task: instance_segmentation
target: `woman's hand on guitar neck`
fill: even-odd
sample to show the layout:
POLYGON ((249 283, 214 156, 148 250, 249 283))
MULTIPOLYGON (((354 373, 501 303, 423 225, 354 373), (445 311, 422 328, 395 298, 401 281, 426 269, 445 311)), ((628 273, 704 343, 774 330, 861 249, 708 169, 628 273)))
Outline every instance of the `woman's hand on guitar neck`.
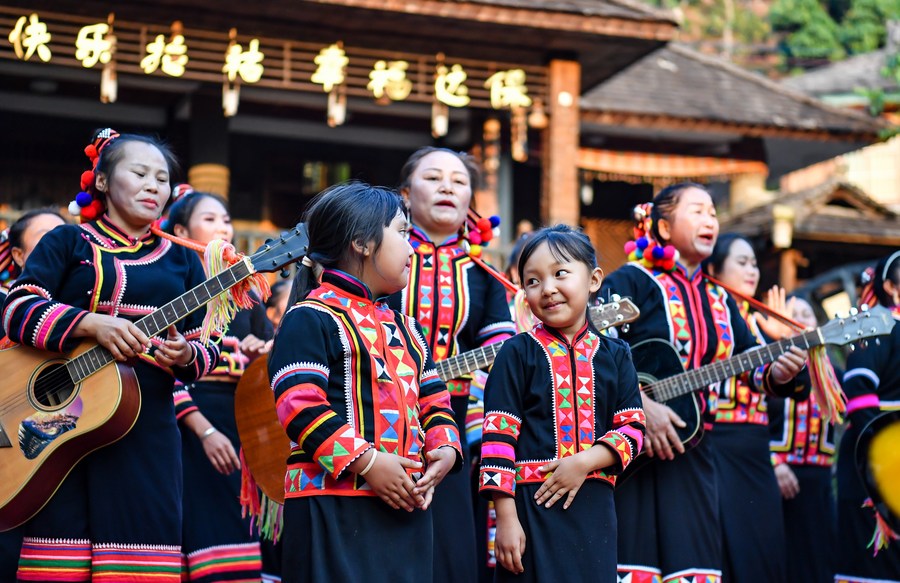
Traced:
POLYGON ((102 314, 89 313, 79 322, 74 331, 74 336, 92 338, 99 344, 108 350, 117 361, 125 361, 149 350, 150 344, 149 338, 131 322, 125 319, 102 314))
POLYGON ((771 381, 778 385, 783 385, 795 378, 802 369, 809 357, 808 352, 792 345, 789 350, 784 353, 771 365, 770 369, 771 381))
POLYGON ((685 422, 668 406, 655 401, 642 392, 643 405, 646 421, 646 427, 643 451, 650 457, 656 457, 666 460, 673 460, 676 452, 683 455, 685 449, 674 427, 682 428, 686 426, 685 422))

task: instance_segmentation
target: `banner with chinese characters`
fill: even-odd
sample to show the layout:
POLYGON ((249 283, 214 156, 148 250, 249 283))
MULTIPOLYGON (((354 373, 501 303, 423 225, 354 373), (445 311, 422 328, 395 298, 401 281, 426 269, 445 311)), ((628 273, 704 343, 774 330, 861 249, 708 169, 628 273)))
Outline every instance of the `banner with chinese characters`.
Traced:
POLYGON ((243 35, 239 28, 217 31, 191 29, 189 22, 174 21, 164 24, 148 24, 117 20, 113 14, 99 14, 94 18, 0 6, 0 59, 102 70, 107 89, 101 88, 104 101, 115 101, 115 74, 172 77, 223 84, 223 106, 228 116, 236 111, 241 85, 275 89, 329 94, 329 121, 333 112, 337 121, 348 97, 371 99, 379 103, 410 102, 431 104, 435 115, 446 114, 446 108, 470 107, 518 112, 520 116, 546 103, 547 77, 546 67, 459 59, 438 53, 432 55, 408 54, 355 47, 336 38, 333 44, 316 44, 297 39, 278 39, 243 35))

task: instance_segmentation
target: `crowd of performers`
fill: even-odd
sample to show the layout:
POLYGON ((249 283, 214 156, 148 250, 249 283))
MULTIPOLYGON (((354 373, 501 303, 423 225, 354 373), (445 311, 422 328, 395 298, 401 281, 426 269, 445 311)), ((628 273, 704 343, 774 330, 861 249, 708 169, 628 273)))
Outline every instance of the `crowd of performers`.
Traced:
MULTIPOLYGON (((37 515, 0 535, 0 581, 557 581, 643 582, 900 582, 900 544, 884 516, 878 521, 854 460, 856 436, 878 413, 900 408, 900 329, 848 357, 841 382, 823 353, 790 346, 747 372, 672 396, 639 385, 639 372, 667 376, 703 368, 818 325, 810 304, 775 287, 758 303, 759 270, 750 240, 720 232, 714 204, 706 188, 690 182, 667 187, 639 209, 629 263, 604 277, 589 238, 562 224, 522 235, 503 275, 481 258, 498 220, 479 217, 471 208, 479 169, 466 154, 429 146, 414 153, 400 171, 396 192, 351 181, 321 192, 302 213, 310 243, 293 279, 269 288, 259 276, 237 285, 241 292, 194 313, 152 338, 134 323, 212 276, 236 257, 227 202, 218 196, 172 185, 178 164, 167 147, 153 138, 100 130, 85 151, 92 163, 69 210, 80 222, 70 225, 55 211, 30 211, 10 227, 3 251, 3 341, 61 353, 92 341, 135 369, 141 397, 140 414, 126 437, 84 456, 37 515), (265 356, 278 418, 292 444, 284 475, 284 504, 264 506, 278 516, 254 516, 241 504, 253 484, 242 455, 234 408, 236 384, 251 361, 265 356), (641 311, 637 321, 601 331, 589 317, 590 308, 615 296, 629 298, 641 311), (435 363, 502 342, 491 368, 443 376, 435 363), (849 420, 837 453, 834 431, 844 409, 849 420), (236 310, 227 328, 221 315, 236 310)), ((900 320, 900 251, 868 270, 863 299, 887 307, 900 320)))

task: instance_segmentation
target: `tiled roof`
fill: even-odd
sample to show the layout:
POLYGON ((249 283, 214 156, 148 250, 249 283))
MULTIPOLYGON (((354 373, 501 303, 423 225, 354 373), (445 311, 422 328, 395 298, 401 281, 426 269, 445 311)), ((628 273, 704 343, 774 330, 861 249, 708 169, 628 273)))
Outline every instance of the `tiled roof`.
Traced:
POLYGON ((641 115, 655 115, 688 120, 700 120, 766 128, 821 132, 877 135, 885 124, 864 114, 833 107, 720 58, 704 55, 680 43, 671 43, 644 57, 583 96, 581 106, 583 111, 611 112, 641 115))

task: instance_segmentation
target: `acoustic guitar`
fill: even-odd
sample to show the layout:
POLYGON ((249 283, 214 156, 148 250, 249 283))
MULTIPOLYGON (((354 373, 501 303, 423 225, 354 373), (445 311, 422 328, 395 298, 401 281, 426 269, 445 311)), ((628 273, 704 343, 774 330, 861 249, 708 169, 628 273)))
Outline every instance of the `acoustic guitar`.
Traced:
MULTIPOLYGON (((666 403, 687 425, 683 428, 674 428, 686 450, 699 443, 704 433, 702 393, 698 389, 709 386, 772 362, 795 346, 807 350, 824 344, 845 345, 860 340, 890 333, 895 323, 890 311, 883 307, 876 307, 858 312, 854 310, 844 318, 835 318, 819 328, 776 342, 759 346, 725 360, 718 361, 686 372, 676 348, 667 341, 654 339, 640 342, 632 346, 633 361, 643 390, 656 401, 666 403)), ((653 459, 642 455, 634 459, 618 479, 617 484, 622 482, 653 459)))
POLYGON ((855 449, 855 463, 867 493, 871 497, 877 511, 894 532, 900 532, 900 447, 900 409, 882 413, 870 421, 863 429, 858 437, 855 449))
MULTIPOLYGON (((20 345, 0 351, 0 370, 4 371, 5 380, 0 389, 0 531, 10 529, 30 519, 46 504, 77 462, 90 452, 119 440, 130 431, 137 419, 141 405, 139 384, 132 367, 115 360, 109 351, 91 341, 85 341, 68 354, 53 353, 20 345)), ((150 338, 157 335, 255 272, 276 271, 305 255, 308 241, 305 228, 299 225, 279 238, 265 244, 252 256, 244 258, 220 273, 137 321, 135 325, 150 338)))
MULTIPOLYGON (((244 371, 236 389, 235 400, 235 411, 238 431, 247 467, 259 487, 268 498, 279 503, 284 503, 284 480, 287 459, 291 449, 291 443, 277 417, 273 392, 270 387, 266 357, 260 357, 244 371)), ((438 374, 445 382, 492 364, 504 342, 496 342, 435 363, 438 374)), ((632 322, 639 317, 640 311, 632 301, 614 296, 613 300, 599 306, 592 306, 588 313, 594 326, 599 330, 632 322)))

